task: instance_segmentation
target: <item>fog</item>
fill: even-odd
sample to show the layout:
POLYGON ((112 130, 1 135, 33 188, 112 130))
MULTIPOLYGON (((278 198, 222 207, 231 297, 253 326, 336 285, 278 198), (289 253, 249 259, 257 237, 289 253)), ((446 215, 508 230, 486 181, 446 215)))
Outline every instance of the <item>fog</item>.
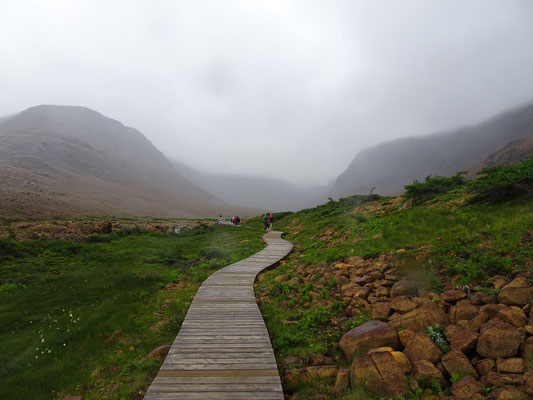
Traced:
POLYGON ((360 149, 392 138, 427 133, 476 122, 533 98, 533 2, 529 0, 356 1, 270 0, 179 1, 23 0, 4 0, 0 6, 0 117, 40 104, 63 104, 87 106, 142 131, 164 154, 203 171, 266 176, 301 183, 326 183, 342 172, 360 149))

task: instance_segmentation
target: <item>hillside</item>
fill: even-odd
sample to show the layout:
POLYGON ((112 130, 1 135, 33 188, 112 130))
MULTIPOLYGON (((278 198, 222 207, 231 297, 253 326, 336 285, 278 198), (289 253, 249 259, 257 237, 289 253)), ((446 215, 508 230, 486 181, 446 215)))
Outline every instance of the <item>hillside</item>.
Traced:
MULTIPOLYGON (((295 400, 322 399, 360 400, 397 399, 413 400, 426 399, 530 399, 533 394, 533 183, 533 157, 519 165, 492 170, 482 178, 456 185, 450 180, 447 189, 427 201, 419 200, 404 207, 406 197, 355 196, 329 202, 318 207, 277 217, 276 228, 286 232, 285 239, 294 243, 294 251, 280 266, 259 276, 256 291, 283 377, 283 390, 295 400), (480 200, 484 190, 500 192, 507 186, 529 187, 529 191, 488 202, 480 200), (508 369, 506 363, 513 363, 514 368, 508 369)), ((431 191, 432 182, 428 182, 423 189, 431 191)))
POLYGON ((231 204, 274 211, 293 211, 314 206, 320 202, 316 199, 322 198, 329 190, 329 186, 310 185, 304 186, 273 178, 202 172, 192 169, 180 161, 172 160, 173 165, 188 179, 192 181, 201 188, 219 198, 231 204))
POLYGON ((184 217, 216 216, 220 213, 231 213, 239 211, 199 188, 176 171, 160 151, 138 131, 84 107, 43 105, 31 108, 7 119, 0 123, 0 205, 3 218, 66 216, 84 214, 111 215, 140 215, 184 217))
POLYGON ((376 193, 388 195, 401 193, 403 186, 415 180, 422 180, 429 175, 452 175, 459 171, 468 171, 473 174, 485 166, 495 163, 517 162, 531 154, 533 149, 533 103, 500 114, 482 123, 445 132, 414 137, 395 139, 364 150, 358 153, 345 171, 338 177, 331 190, 330 197, 337 198, 357 194, 367 194, 374 186, 376 193))

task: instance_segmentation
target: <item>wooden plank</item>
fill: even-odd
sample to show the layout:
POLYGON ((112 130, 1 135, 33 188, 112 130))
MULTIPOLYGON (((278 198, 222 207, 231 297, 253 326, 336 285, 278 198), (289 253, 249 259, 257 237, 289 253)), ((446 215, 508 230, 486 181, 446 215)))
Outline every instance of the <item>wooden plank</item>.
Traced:
POLYGON ((291 251, 293 245, 281 239, 280 232, 272 232, 264 236, 267 247, 254 255, 217 271, 204 281, 191 304, 181 328, 158 374, 146 393, 145 400, 196 399, 250 399, 283 399, 283 393, 275 359, 268 333, 256 301, 253 286, 257 274, 264 269, 276 263, 291 251))

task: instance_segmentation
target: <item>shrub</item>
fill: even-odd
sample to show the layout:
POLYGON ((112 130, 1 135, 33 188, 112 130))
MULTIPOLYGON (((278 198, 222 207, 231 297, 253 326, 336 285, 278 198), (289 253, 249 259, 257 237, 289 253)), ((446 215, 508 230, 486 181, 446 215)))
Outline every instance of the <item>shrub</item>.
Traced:
POLYGON ((205 258, 209 260, 215 259, 216 260, 223 260, 228 258, 228 254, 222 250, 216 248, 210 247, 205 247, 200 251, 200 255, 205 258))
POLYGON ((422 202, 432 199, 442 194, 458 188, 466 184, 466 180, 463 176, 467 173, 464 171, 456 172, 456 175, 449 177, 436 176, 432 177, 431 175, 426 177, 424 183, 414 179, 412 184, 405 186, 405 196, 407 199, 411 199, 422 202))
POLYGON ((106 236, 97 234, 93 234, 85 237, 84 242, 87 243, 109 243, 113 240, 112 239, 110 236, 106 236))
POLYGON ((476 195, 472 201, 482 201, 495 202, 503 200, 510 197, 519 196, 529 196, 533 195, 533 156, 514 165, 497 166, 484 168, 477 174, 481 177, 470 182, 469 187, 476 195))
POLYGON ((4 258, 6 259, 9 257, 20 257, 21 255, 19 249, 19 247, 15 241, 8 239, 0 239, 0 258, 4 258))
POLYGON ((437 324, 426 327, 426 332, 427 334, 441 350, 444 354, 450 351, 450 348, 447 340, 443 334, 445 327, 437 324))

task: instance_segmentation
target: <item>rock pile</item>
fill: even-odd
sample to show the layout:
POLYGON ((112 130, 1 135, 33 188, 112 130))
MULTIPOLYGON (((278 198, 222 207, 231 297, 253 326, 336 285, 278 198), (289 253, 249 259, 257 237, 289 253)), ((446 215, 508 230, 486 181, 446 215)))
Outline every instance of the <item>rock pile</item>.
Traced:
POLYGON ((165 233, 172 232, 176 227, 180 230, 198 228, 202 223, 198 221, 186 221, 172 222, 152 221, 148 220, 142 221, 129 221, 95 220, 79 221, 54 220, 50 221, 26 222, 12 222, 9 227, 0 226, 0 237, 7 237, 10 230, 17 240, 48 239, 62 239, 76 241, 83 239, 86 236, 94 234, 107 234, 117 231, 131 229, 138 229, 156 232, 165 233))
MULTIPOLYGON (((326 265, 297 267, 297 271, 306 281, 315 276, 316 290, 334 280, 331 298, 343 301, 345 315, 355 315, 364 308, 374 320, 348 331, 338 343, 350 365, 349 371, 328 368, 322 372, 338 380, 334 388, 337 392, 348 385, 348 377, 351 385, 362 385, 382 396, 391 397, 403 396, 414 384, 424 388, 437 382, 442 386, 441 398, 465 400, 476 399, 533 399, 533 301, 532 272, 522 272, 511 278, 497 276, 490 279, 491 290, 476 291, 471 288, 452 288, 440 294, 433 293, 416 282, 396 275, 397 260, 390 253, 370 262, 354 256, 345 262, 326 265), (444 392, 453 394, 445 397, 444 392), (317 272, 321 278, 316 280, 317 272)), ((302 377, 302 371, 317 375, 319 370, 307 371, 309 367, 287 373, 289 386, 302 377)), ((289 276, 282 275, 277 281, 290 283, 289 276)), ((311 291, 311 303, 314 295, 311 291)))
POLYGON ((404 395, 409 389, 407 376, 411 376, 422 385, 435 381, 439 382, 443 389, 451 384, 451 399, 533 399, 533 288, 530 283, 531 272, 522 273, 507 283, 502 276, 491 279, 498 295, 452 289, 439 295, 432 293, 420 295, 416 282, 394 276, 370 267, 356 273, 356 278, 346 274, 346 268, 341 265, 336 276, 341 285, 341 290, 352 306, 369 308, 375 320, 353 329, 346 333, 339 343, 350 364, 350 380, 352 385, 363 385, 382 395, 392 397, 404 395), (441 338, 429 337, 427 328, 436 325, 445 328, 441 338))

